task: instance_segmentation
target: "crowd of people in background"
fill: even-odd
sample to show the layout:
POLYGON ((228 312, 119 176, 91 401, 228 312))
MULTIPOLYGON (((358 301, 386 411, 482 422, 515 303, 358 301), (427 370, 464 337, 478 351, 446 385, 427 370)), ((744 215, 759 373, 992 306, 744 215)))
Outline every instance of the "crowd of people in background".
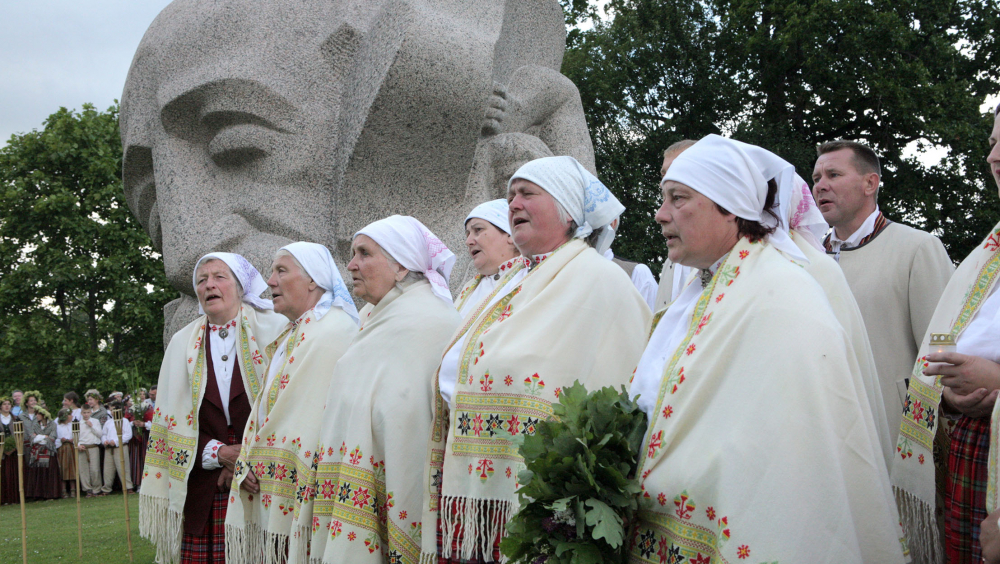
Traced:
POLYGON ((49 500, 76 496, 78 466, 80 495, 87 498, 108 495, 123 488, 134 494, 141 483, 148 435, 155 407, 157 385, 149 389, 141 388, 128 395, 113 390, 106 398, 96 389, 87 389, 82 400, 77 392, 69 391, 63 395, 60 406, 50 406, 40 392, 15 389, 8 395, 0 396, 0 432, 2 436, 3 459, 0 463, 0 505, 19 503, 19 482, 18 461, 22 466, 25 501, 49 500), (23 457, 18 457, 14 425, 18 421, 22 422, 23 457), (112 414, 116 410, 122 410, 121 440, 124 446, 120 448, 117 428, 112 414), (78 442, 74 447, 73 422, 79 422, 78 442), (124 450, 124 465, 120 450, 124 450))

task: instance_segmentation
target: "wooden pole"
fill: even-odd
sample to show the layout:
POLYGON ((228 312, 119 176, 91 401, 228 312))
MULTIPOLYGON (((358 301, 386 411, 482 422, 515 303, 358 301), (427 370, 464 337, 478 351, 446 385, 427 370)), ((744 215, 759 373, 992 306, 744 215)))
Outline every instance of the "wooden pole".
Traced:
POLYGON ((82 519, 81 508, 80 485, 80 457, 79 444, 80 422, 74 420, 72 424, 73 448, 75 460, 76 473, 75 477, 76 483, 76 500, 78 519, 78 534, 79 558, 83 560, 82 537, 82 519))
POLYGON ((23 433, 23 422, 17 421, 12 424, 16 446, 18 453, 18 468, 19 490, 22 527, 22 554, 23 564, 27 564, 26 519, 24 489, 23 462, 24 452, 23 433))
POLYGON ((0 492, 2 492, 2 464, 4 456, 5 436, 1 428, 0 431, 0 492))
POLYGON ((117 434, 119 455, 121 463, 122 470, 120 478, 122 487, 125 508, 126 524, 126 533, 128 545, 129 561, 134 562, 131 537, 130 516, 128 501, 128 494, 127 481, 125 472, 129 472, 125 459, 125 447, 122 436, 123 428, 123 414, 121 409, 115 409, 112 413, 117 434))

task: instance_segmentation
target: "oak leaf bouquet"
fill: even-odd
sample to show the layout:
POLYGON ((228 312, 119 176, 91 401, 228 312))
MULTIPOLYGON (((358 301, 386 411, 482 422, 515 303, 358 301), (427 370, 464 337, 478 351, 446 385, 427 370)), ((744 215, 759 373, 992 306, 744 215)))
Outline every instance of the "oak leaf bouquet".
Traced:
POLYGON ((506 525, 507 536, 501 542, 500 549, 511 563, 534 564, 579 564, 625 562, 626 533, 639 508, 641 488, 636 476, 641 444, 647 425, 647 415, 630 399, 623 385, 620 394, 611 386, 589 393, 578 380, 574 385, 563 390, 559 402, 553 404, 554 418, 540 422, 534 435, 510 438, 517 444, 527 468, 518 474, 520 510, 506 525))

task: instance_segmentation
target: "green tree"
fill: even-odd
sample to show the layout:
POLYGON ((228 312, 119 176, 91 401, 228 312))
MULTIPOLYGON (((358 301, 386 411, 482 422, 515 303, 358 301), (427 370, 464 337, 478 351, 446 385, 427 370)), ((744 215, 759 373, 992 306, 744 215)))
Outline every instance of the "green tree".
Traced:
POLYGON ((127 379, 155 382, 162 357, 162 306, 177 294, 167 284, 161 260, 125 203, 121 178, 122 155, 116 105, 101 113, 86 104, 79 113, 63 108, 46 119, 43 130, 13 136, 0 151, 0 340, 0 390, 6 392, 15 387, 42 390, 50 407, 58 406, 62 392, 95 387, 105 392, 122 387, 127 379))
MULTIPOLYGON (((663 149, 674 141, 717 133, 766 147, 793 163, 803 178, 810 179, 817 144, 838 138, 857 139, 873 147, 884 163, 880 206, 889 218, 940 234, 953 259, 961 260, 1000 218, 1000 202, 984 161, 993 115, 979 112, 985 97, 1000 92, 995 75, 1000 17, 994 0, 609 0, 605 19, 592 19, 594 29, 570 32, 563 70, 580 88, 601 176, 629 208, 615 250, 630 258, 658 264, 666 253, 658 238, 659 230, 652 217, 660 201, 658 182, 663 149), (903 155, 910 145, 947 148, 947 157, 938 165, 926 165, 920 155, 903 155)), ((570 26, 590 17, 599 3, 562 0, 570 26)))

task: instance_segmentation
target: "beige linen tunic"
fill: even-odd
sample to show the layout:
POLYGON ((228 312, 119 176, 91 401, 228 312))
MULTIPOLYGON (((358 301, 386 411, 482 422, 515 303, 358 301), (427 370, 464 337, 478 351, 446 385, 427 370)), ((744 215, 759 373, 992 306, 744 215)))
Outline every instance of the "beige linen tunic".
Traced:
POLYGON ((920 342, 924 335, 938 301, 954 270, 954 266, 939 239, 931 234, 897 223, 891 223, 867 243, 858 247, 840 250, 839 262, 860 308, 869 337, 883 391, 883 395, 891 438, 895 443, 906 395, 906 380, 910 375, 920 342))

